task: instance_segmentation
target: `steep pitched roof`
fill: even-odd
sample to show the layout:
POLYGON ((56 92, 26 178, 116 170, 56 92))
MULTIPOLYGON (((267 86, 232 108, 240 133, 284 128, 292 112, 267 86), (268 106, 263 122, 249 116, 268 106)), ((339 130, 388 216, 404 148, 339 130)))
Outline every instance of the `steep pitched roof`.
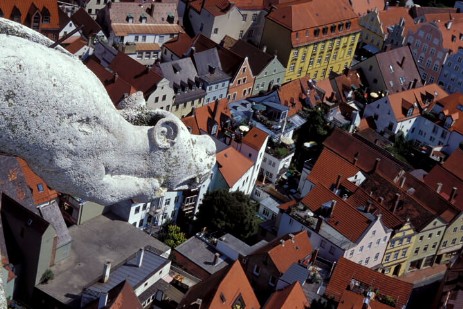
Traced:
POLYGON ((462 32, 461 29, 463 29, 463 14, 459 13, 455 14, 443 13, 438 14, 425 14, 425 20, 430 21, 438 27, 442 34, 442 40, 441 45, 445 48, 449 49, 455 52, 460 48, 463 48, 463 42, 461 39, 462 32), (452 21, 450 28, 448 25, 449 21, 452 21))
POLYGON ((461 163, 462 161, 463 163, 463 150, 458 148, 447 158, 447 159, 443 164, 442 166, 447 170, 452 173, 461 180, 463 180, 463 167, 461 163))
POLYGON ((288 286, 281 290, 274 292, 270 297, 262 308, 265 309, 272 309, 276 308, 283 309, 304 309, 309 307, 310 303, 305 294, 299 281, 295 281, 294 283, 288 286))
MULTIPOLYGON (((142 309, 143 307, 135 293, 133 289, 127 281, 128 280, 124 280, 112 289, 108 294, 108 304, 103 308, 112 309, 142 309)), ((98 299, 89 305, 88 305, 87 309, 98 309, 99 307, 98 299)))
POLYGON ((345 292, 353 279, 374 289, 378 289, 381 294, 390 296, 394 298, 396 302, 395 308, 402 308, 402 306, 406 305, 410 297, 413 288, 413 284, 402 281, 396 278, 387 276, 376 271, 360 265, 342 257, 338 261, 325 292, 328 297, 334 297, 334 300, 339 302, 345 292))
POLYGON ((95 74, 102 83, 115 106, 124 98, 126 94, 130 95, 136 92, 137 90, 120 76, 110 72, 101 65, 98 60, 90 56, 85 63, 88 68, 95 74))
POLYGON ((142 16, 146 18, 146 24, 171 24, 168 20, 168 16, 172 16, 172 23, 176 24, 178 19, 177 12, 177 2, 164 1, 145 5, 135 2, 114 2, 109 6, 105 7, 109 9, 110 19, 112 23, 127 23, 127 18, 130 14, 133 18, 133 24, 142 24, 141 18, 142 16))
POLYGON ((404 91, 398 93, 390 94, 388 97, 390 104, 390 106, 394 114, 395 118, 398 122, 413 118, 414 118, 420 115, 421 109, 426 108, 430 104, 436 100, 446 97, 447 93, 441 87, 436 84, 429 84, 424 86, 404 91), (414 107, 413 113, 409 116, 407 114, 407 109, 413 107, 414 107), (413 106, 415 102, 418 106, 413 106))
POLYGON ((70 17, 73 22, 77 27, 82 25, 83 27, 81 30, 82 34, 87 38, 98 33, 102 30, 100 26, 87 12, 84 8, 80 8, 70 17))
POLYGON ((59 15, 58 10, 59 10, 57 1, 53 0, 23 0, 19 1, 13 0, 5 0, 0 2, 0 8, 5 18, 13 20, 13 14, 16 8, 21 13, 20 20, 21 24, 30 25, 32 16, 30 15, 36 13, 36 9, 42 13, 46 10, 48 10, 50 15, 50 22, 41 24, 41 29, 58 29, 60 26, 59 15))
POLYGON ((31 191, 32 195, 35 205, 42 204, 53 200, 58 197, 58 192, 48 187, 44 180, 42 179, 34 173, 23 159, 17 158, 19 164, 23 172, 27 185, 31 191))
POLYGON ((249 159, 236 150, 232 147, 229 147, 224 150, 216 154, 216 161, 219 166, 219 170, 226 182, 231 189, 241 177, 252 167, 254 163, 249 159))
POLYGON ((163 78, 154 71, 147 68, 147 67, 133 59, 129 56, 121 52, 119 52, 110 64, 109 66, 115 74, 116 73, 126 81, 138 90, 143 92, 145 97, 149 96, 156 88, 157 84, 163 78))
POLYGON ((230 112, 228 108, 228 100, 225 98, 197 108, 192 116, 182 118, 182 120, 187 126, 191 127, 193 134, 201 134, 201 132, 211 133, 212 126, 216 123, 218 124, 218 130, 216 136, 219 132, 223 121, 230 117, 230 112))
MULTIPOLYGON (((423 181, 433 190, 437 190, 439 183, 441 184, 440 190, 439 194, 445 199, 457 207, 458 209, 463 210, 463 194, 460 193, 463 192, 463 180, 454 174, 452 170, 445 169, 442 165, 435 165, 429 173, 425 175, 423 181), (454 197, 455 198, 451 199, 452 193, 455 189, 454 197)), ((461 170, 461 160, 457 168, 461 170)))
POLYGON ((77 53, 79 51, 84 47, 87 45, 87 41, 81 38, 79 38, 75 40, 67 46, 65 47, 67 51, 73 54, 77 53))
POLYGON ((297 263, 312 254, 313 248, 306 230, 302 231, 294 235, 292 234, 287 234, 269 243, 263 247, 257 250, 248 256, 267 254, 280 273, 284 273, 292 264, 297 263))
POLYGON ((361 16, 374 9, 383 10, 385 6, 385 1, 383 0, 351 0, 350 2, 355 13, 359 16, 361 16))
POLYGON ((401 18, 404 18, 405 24, 404 24, 406 28, 404 33, 408 33, 408 26, 414 25, 414 21, 409 12, 410 9, 406 7, 390 7, 386 10, 381 10, 379 13, 379 17, 384 33, 388 33, 388 27, 395 25, 400 23, 401 18))
POLYGON ((340 197, 333 193, 332 191, 320 184, 317 184, 314 189, 307 194, 300 202, 314 213, 322 215, 326 218, 326 223, 345 237, 353 242, 357 242, 371 224, 371 220, 359 212, 357 209, 350 205, 340 197), (324 213, 324 205, 328 204, 331 206, 330 214, 324 213), (335 200, 335 205, 333 205, 335 200))
MULTIPOLYGON (((302 109, 302 105, 301 100, 304 93, 302 86, 302 79, 297 79, 288 82, 280 86, 277 92, 280 99, 281 104, 287 106, 289 109, 288 114, 288 118, 294 115, 302 109)), ((306 76, 304 80, 308 79, 306 76)))
POLYGON ((242 57, 248 57, 252 72, 255 76, 261 73, 262 71, 275 57, 248 43, 240 39, 229 49, 242 57))
POLYGON ((256 127, 253 127, 244 137, 242 140, 242 143, 245 144, 258 151, 260 150, 267 139, 269 135, 265 132, 261 130, 256 127))
POLYGON ((188 34, 182 32, 178 34, 178 36, 174 38, 163 44, 163 48, 167 49, 180 58, 183 57, 184 53, 190 48, 193 40, 188 34))
POLYGON ((208 308, 232 308, 234 304, 241 300, 245 304, 246 308, 260 308, 260 305, 239 261, 235 261, 232 265, 212 275, 212 276, 190 288, 178 307, 181 308, 187 308, 194 307, 194 303, 199 299, 201 300, 201 307, 208 308))
MULTIPOLYGON (((463 135, 463 93, 459 93, 457 92, 438 100, 435 104, 442 106, 442 111, 445 116, 451 116, 455 122, 449 129, 451 131, 455 131, 463 135)), ((429 109, 432 110, 432 107, 429 109)))

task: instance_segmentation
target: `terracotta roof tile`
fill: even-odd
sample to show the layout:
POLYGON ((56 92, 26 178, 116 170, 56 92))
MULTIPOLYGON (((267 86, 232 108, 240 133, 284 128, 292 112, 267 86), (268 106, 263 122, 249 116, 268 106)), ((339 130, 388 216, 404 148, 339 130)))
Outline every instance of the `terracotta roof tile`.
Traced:
POLYGON ((261 130, 256 127, 253 127, 244 137, 242 140, 242 143, 247 145, 254 149, 259 151, 266 142, 269 135, 265 132, 261 130))
POLYGON ((177 308, 189 308, 197 299, 201 299, 202 301, 201 307, 208 308, 232 308, 233 304, 239 296, 241 296, 247 308, 260 308, 260 305, 256 296, 239 261, 235 261, 230 267, 227 267, 212 275, 212 276, 190 288, 188 292, 177 308))
MULTIPOLYGON (((449 129, 451 131, 455 131, 463 135, 463 111, 460 109, 463 109, 463 93, 455 93, 439 99, 435 104, 442 107, 442 111, 445 116, 451 116, 455 122, 449 129)), ((432 110, 433 106, 428 109, 432 110)))
POLYGON ((288 116, 289 117, 293 116, 302 109, 301 97, 304 95, 303 89, 301 85, 302 82, 301 79, 297 79, 288 82, 280 86, 277 92, 280 99, 281 104, 289 107, 288 116))
POLYGON ((442 46, 447 49, 451 49, 455 53, 459 48, 463 48, 463 41, 459 38, 462 33, 463 25, 463 14, 461 13, 454 14, 444 13, 438 14, 426 14, 425 17, 427 21, 433 21, 435 25, 439 28, 442 34, 442 46), (447 29, 447 24, 449 20, 453 20, 450 29, 447 29))
POLYGON ((193 40, 188 34, 184 33, 179 33, 177 37, 172 39, 167 42, 163 44, 163 48, 167 49, 178 57, 183 57, 184 53, 190 48, 193 41, 193 40))
POLYGON ((81 38, 79 38, 67 46, 66 45, 66 50, 73 54, 74 54, 80 50, 87 45, 87 41, 81 38))
POLYGON ((218 123, 218 130, 216 135, 219 135, 223 123, 230 117, 230 112, 228 108, 228 100, 225 98, 214 102, 197 108, 194 112, 193 118, 195 123, 191 127, 197 129, 199 133, 197 134, 205 133, 210 134, 214 123, 218 123))
POLYGON ((30 188, 35 205, 39 205, 50 201, 58 197, 58 192, 48 187, 46 183, 38 176, 34 173, 23 159, 17 158, 19 164, 22 170, 28 187, 30 188))
POLYGON ((402 281, 396 278, 387 276, 381 273, 358 264, 341 257, 338 262, 334 270, 329 283, 326 289, 325 295, 329 297, 334 297, 335 301, 339 301, 347 289, 352 279, 356 280, 373 288, 374 289, 379 289, 379 293, 393 297, 396 302, 396 308, 401 308, 407 304, 413 288, 413 284, 402 281))
MULTIPOLYGON (((174 17, 172 23, 176 24, 178 20, 177 11, 177 3, 170 1, 155 2, 152 5, 133 2, 113 2, 109 8, 110 19, 112 23, 127 23, 127 16, 130 15, 133 17, 133 24, 142 24, 140 17, 142 16, 146 17, 146 24, 169 24, 168 19, 169 14, 174 17)), ((107 5, 104 9, 108 9, 107 5)))
POLYGON ((443 168, 444 168, 452 173, 456 176, 461 180, 463 180, 463 165, 461 164, 463 161, 463 150, 457 148, 447 159, 443 164, 443 168))
POLYGON ((291 234, 287 234, 279 238, 278 238, 257 250, 249 255, 255 255, 268 254, 268 255, 280 273, 284 273, 292 264, 297 263, 312 254, 313 248, 308 235, 306 231, 302 231, 293 235, 293 241, 291 234))
POLYGON ((383 0, 351 0, 350 2, 355 13, 359 16, 366 14, 367 12, 372 10, 376 8, 380 11, 384 9, 385 5, 385 1, 383 0))
POLYGON ((59 21, 58 4, 56 0, 20 0, 22 1, 14 0, 2 0, 0 3, 0 9, 2 10, 4 17, 12 20, 12 14, 15 7, 21 12, 21 23, 30 27, 28 19, 32 18, 29 13, 32 9, 35 13, 34 7, 40 11, 47 9, 50 14, 50 23, 46 24, 42 23, 41 26, 44 29, 58 29, 60 26, 59 21))
POLYGON ((320 184, 317 184, 314 189, 305 196, 301 202, 304 205, 314 213, 322 215, 327 218, 325 222, 344 236, 353 242, 357 242, 370 225, 371 221, 357 210, 327 188, 320 184), (337 201, 329 216, 323 213, 322 205, 329 203, 331 204, 333 201, 337 201))
MULTIPOLYGON (((456 193, 454 199, 450 202, 458 208, 463 211, 463 180, 454 174, 452 170, 446 170, 442 165, 437 165, 426 175, 425 175, 423 180, 432 190, 436 190, 438 186, 438 182, 442 184, 440 191, 440 195, 446 200, 450 200, 452 193, 453 188, 457 188, 456 193)), ((461 169, 461 160, 458 168, 461 169)))
POLYGON ((310 307, 310 303, 305 294, 299 281, 298 281, 280 290, 273 293, 262 308, 265 309, 273 309, 277 308, 282 309, 304 309, 310 307))
POLYGON ((163 78, 153 70, 146 69, 146 66, 140 63, 133 59, 129 56, 121 52, 120 51, 109 65, 113 72, 117 74, 139 91, 142 91, 146 98, 148 96, 155 90, 158 82, 163 78))
POLYGON ((414 25, 414 21, 409 12, 410 9, 405 7, 389 7, 388 10, 383 10, 379 12, 379 18, 381 22, 383 29, 384 33, 388 33, 388 27, 393 26, 399 23, 402 17, 405 21, 405 27, 404 34, 408 33, 409 26, 414 25))
MULTIPOLYGON (((133 289, 128 282, 125 280, 119 284, 109 291, 108 296, 108 304, 103 308, 112 309, 142 309, 143 307, 133 289)), ((99 308, 98 299, 86 307, 88 309, 95 309, 99 308)))
POLYGON ((93 57, 89 57, 85 64, 98 78, 102 82, 112 101, 115 106, 124 98, 126 94, 133 94, 138 90, 133 87, 121 77, 115 75, 107 70, 93 57))
POLYGON ((174 34, 184 32, 180 25, 174 24, 164 24, 160 25, 154 24, 129 24, 113 23, 112 28, 116 36, 126 36, 129 34, 174 34))
MULTIPOLYGON (((363 304, 365 297, 364 295, 355 293, 351 291, 347 290, 345 290, 342 295, 338 305, 336 309, 364 309, 363 304)), ((389 309, 394 308, 390 306, 379 302, 380 301, 371 300, 368 309, 389 309)))
POLYGON ((332 91, 336 91, 337 99, 343 102, 348 102, 347 95, 352 89, 352 86, 359 88, 363 85, 359 73, 355 70, 349 70, 335 77, 333 81, 334 85, 337 89, 333 89, 332 91))
POLYGON ((362 31, 356 15, 352 9, 347 0, 314 0, 310 1, 302 0, 299 0, 276 5, 276 9, 267 15, 267 18, 275 22, 292 31, 291 40, 293 46, 302 46, 314 42, 320 41, 339 36, 339 32, 337 31, 323 35, 320 33, 319 37, 314 37, 313 32, 314 28, 336 24, 350 20, 351 24, 350 29, 345 29, 341 32, 344 34, 358 32, 362 31), (307 37, 305 29, 311 29, 307 37))
POLYGON ((253 162, 232 147, 229 147, 224 150, 216 154, 216 160, 219 166, 219 170, 224 178, 229 187, 232 188, 241 177, 253 166, 253 162))

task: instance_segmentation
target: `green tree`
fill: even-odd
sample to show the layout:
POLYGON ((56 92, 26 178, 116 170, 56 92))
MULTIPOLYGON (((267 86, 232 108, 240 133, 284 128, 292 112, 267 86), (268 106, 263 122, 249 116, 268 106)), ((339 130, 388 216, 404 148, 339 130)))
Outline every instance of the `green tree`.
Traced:
POLYGON ((179 226, 175 225, 169 225, 167 228, 167 233, 164 241, 166 245, 171 246, 169 247, 174 248, 186 241, 186 238, 185 233, 182 232, 179 226))
POLYGON ((198 230, 205 227, 210 231, 220 231, 231 234, 241 239, 248 239, 257 233, 258 226, 258 222, 256 214, 256 207, 252 202, 249 197, 239 191, 231 193, 223 189, 208 193, 204 197, 202 203, 199 208, 195 224, 198 230))

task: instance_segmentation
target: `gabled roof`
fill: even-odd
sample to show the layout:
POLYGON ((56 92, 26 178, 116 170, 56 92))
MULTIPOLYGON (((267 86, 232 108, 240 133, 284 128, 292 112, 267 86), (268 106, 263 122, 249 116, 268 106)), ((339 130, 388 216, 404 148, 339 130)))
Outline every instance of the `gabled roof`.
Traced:
MULTIPOLYGON (((435 104, 442 106, 442 111, 445 116, 452 116, 454 123, 449 129, 451 131, 455 131, 463 135, 463 93, 458 92, 449 95, 438 100, 435 104)), ((430 109, 431 111, 433 107, 431 105, 430 109)))
POLYGON ((350 2, 355 13, 359 16, 361 16, 374 9, 383 10, 385 6, 385 1, 383 0, 351 0, 350 2))
POLYGON ((280 290, 273 293, 262 308, 265 309, 273 309, 277 308, 282 309, 304 309, 310 307, 310 303, 305 294, 299 281, 295 281, 294 283, 280 290))
MULTIPOLYGON (((429 173, 425 175, 423 181, 433 190, 437 190, 439 182, 441 185, 439 194, 445 199, 448 200, 459 209, 463 211, 463 180, 457 176, 455 174, 452 170, 449 170, 440 165, 435 165, 429 173), (454 198, 450 201, 453 189, 456 188, 456 193, 454 198)), ((463 160, 458 162, 457 172, 461 169, 463 160)))
POLYGON ((424 7, 415 5, 410 9, 410 13, 414 19, 415 18, 420 17, 428 14, 447 13, 447 14, 452 13, 457 13, 457 8, 441 7, 424 7))
POLYGON ((100 64, 98 60, 90 56, 85 63, 88 68, 95 74, 102 83, 115 106, 124 98, 126 94, 130 95, 136 92, 137 90, 121 77, 117 74, 112 73, 107 70, 100 64))
POLYGON ((436 84, 429 84, 424 86, 404 91, 398 93, 390 94, 388 97, 393 114, 394 112, 395 119, 399 122, 409 119, 417 117, 420 115, 422 109, 426 108, 430 104, 441 98, 447 97, 447 93, 441 87, 436 84), (413 108, 413 113, 409 116, 407 116, 407 112, 408 108, 413 108))
MULTIPOLYGON (((241 299, 247 308, 260 308, 260 305, 254 292, 239 261, 235 261, 232 265, 214 274, 207 279, 191 287, 177 308, 198 308, 195 303, 199 298, 201 301, 201 308, 231 308, 241 299)), ((241 305, 241 309, 245 306, 241 305)))
POLYGON ((300 202, 314 213, 325 217, 325 222, 334 229, 338 231, 342 235, 354 243, 358 241, 368 228, 372 221, 361 213, 355 208, 350 205, 340 197, 333 193, 332 191, 320 184, 317 184, 314 189, 307 194, 300 202), (329 214, 325 213, 325 204, 330 206, 329 214), (335 205, 333 205, 335 200, 335 205))
POLYGON ((35 205, 39 205, 53 200, 58 197, 58 192, 48 187, 44 180, 42 179, 34 173, 23 159, 17 158, 19 165, 21 168, 25 178, 27 185, 31 191, 32 195, 35 205))
POLYGON ((184 53, 189 49, 192 43, 193 39, 187 34, 182 32, 178 34, 178 36, 174 38, 163 44, 163 48, 165 48, 172 52, 175 55, 180 58, 183 57, 184 53))
POLYGON ((195 82, 198 74, 194 65, 190 57, 177 60, 173 61, 159 64, 161 70, 164 77, 169 81, 171 86, 174 84, 180 85, 182 82, 186 83, 191 82, 195 82))
POLYGON ((307 177, 307 179, 314 183, 319 183, 323 185, 328 188, 331 188, 336 182, 338 176, 342 176, 339 181, 343 181, 347 178, 354 176, 354 175, 361 170, 351 162, 350 162, 338 155, 334 152, 327 148, 324 148, 322 152, 318 158, 315 165, 310 173, 307 177))
POLYGON ((343 102, 348 102, 347 95, 351 90, 353 86, 360 88, 362 84, 362 79, 361 81, 360 74, 355 70, 345 70, 343 73, 338 75, 333 78, 330 84, 334 85, 337 89, 332 89, 336 92, 337 98, 343 102))
POLYGON ((71 19, 75 25, 77 27, 82 26, 84 27, 80 30, 82 33, 87 39, 92 36, 97 34, 102 30, 100 26, 87 12, 84 8, 79 8, 71 17, 71 19))
POLYGON ((234 6, 234 4, 227 0, 195 0, 197 1, 192 1, 191 6, 194 9, 199 13, 200 13, 202 9, 208 11, 211 15, 216 16, 220 16, 228 13, 234 6))
POLYGON ((216 136, 221 128, 222 122, 229 118, 230 118, 230 112, 228 108, 228 101, 225 97, 224 99, 218 100, 206 105, 197 108, 192 116, 182 118, 182 120, 187 126, 191 127, 193 134, 200 134, 205 133, 210 134, 212 127, 215 123, 218 125, 218 130, 216 136))
POLYGON ((120 51, 109 65, 112 71, 129 83, 139 91, 142 91, 145 97, 149 96, 156 88, 156 87, 160 80, 163 78, 154 71, 149 69, 144 65, 131 58, 131 57, 121 52, 120 51))
POLYGON ((452 13, 441 13, 439 14, 426 14, 425 17, 426 20, 431 22, 437 26, 442 34, 442 42, 440 43, 444 48, 449 49, 455 52, 460 48, 463 48, 463 42, 461 38, 463 26, 463 13, 450 14, 452 13), (448 21, 452 21, 451 27, 448 27, 448 21))
POLYGON ((452 173, 461 180, 463 180, 463 165, 461 164, 463 161, 463 150, 459 148, 457 148, 447 159, 442 165, 442 167, 452 173))
POLYGON ((252 167, 254 163, 249 159, 232 147, 229 147, 224 150, 216 154, 216 160, 219 167, 219 170, 226 182, 231 189, 240 179, 252 167))
POLYGON ((406 7, 402 7, 396 6, 398 7, 390 7, 386 10, 381 10, 379 13, 379 19, 382 25, 384 33, 388 34, 388 28, 397 24, 401 21, 401 18, 404 18, 405 24, 405 34, 408 33, 408 26, 414 25, 414 21, 409 12, 410 9, 406 7))
POLYGON ((395 308, 401 308, 407 304, 413 288, 413 284, 405 282, 393 277, 387 276, 381 273, 353 262, 343 257, 341 257, 338 261, 325 292, 328 297, 333 297, 338 303, 353 279, 372 288, 374 290, 379 288, 379 293, 395 298, 396 304, 395 308))
POLYGON ((81 38, 78 38, 67 46, 66 45, 65 49, 72 54, 75 54, 88 44, 89 43, 85 40, 81 38))
POLYGON ((281 85, 277 91, 281 104, 287 106, 289 109, 288 114, 288 118, 296 114, 301 111, 303 106, 301 100, 305 94, 302 86, 303 80, 308 80, 308 76, 300 79, 293 80, 281 85))
POLYGON ((255 76, 259 75, 275 57, 248 43, 240 39, 229 49, 242 57, 248 57, 250 65, 252 72, 255 76))
POLYGON ((313 248, 306 230, 295 234, 287 234, 280 237, 269 243, 248 256, 248 257, 266 254, 271 260, 280 273, 283 273, 293 264, 303 260, 312 254, 313 248))
POLYGON ((22 0, 20 1, 10 0, 0 1, 0 10, 2 11, 5 18, 13 20, 12 14, 15 8, 19 10, 21 14, 21 24, 25 25, 30 26, 32 14, 36 12, 36 10, 43 12, 44 10, 48 10, 50 14, 50 22, 41 24, 41 29, 59 29, 60 26, 58 9, 59 10, 57 1, 53 0, 22 0))
POLYGON ((265 132, 261 130, 256 127, 254 127, 242 138, 242 143, 245 144, 258 151, 261 150, 262 147, 266 141, 269 135, 265 132))

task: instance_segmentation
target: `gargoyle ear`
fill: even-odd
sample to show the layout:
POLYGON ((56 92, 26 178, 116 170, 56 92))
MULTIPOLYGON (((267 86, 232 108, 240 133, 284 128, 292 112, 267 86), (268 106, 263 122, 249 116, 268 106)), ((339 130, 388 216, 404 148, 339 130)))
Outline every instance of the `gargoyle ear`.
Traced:
POLYGON ((150 134, 152 138, 156 144, 159 148, 169 148, 175 144, 178 133, 179 128, 176 122, 166 118, 159 120, 155 127, 150 130, 150 134))

